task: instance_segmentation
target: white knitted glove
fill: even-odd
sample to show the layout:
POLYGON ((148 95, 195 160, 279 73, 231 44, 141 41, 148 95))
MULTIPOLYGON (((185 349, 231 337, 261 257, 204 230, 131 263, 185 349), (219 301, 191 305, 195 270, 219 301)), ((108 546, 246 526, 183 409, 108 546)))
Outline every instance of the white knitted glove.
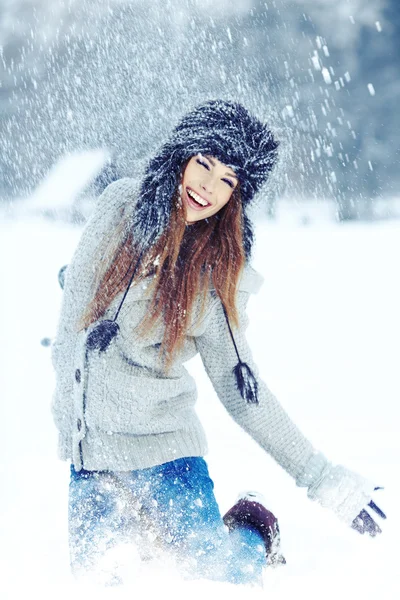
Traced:
POLYGON ((308 489, 308 498, 318 501, 321 505, 334 511, 339 518, 347 524, 351 525, 353 521, 368 504, 371 500, 375 485, 366 479, 340 465, 335 466, 328 463, 321 475, 316 481, 312 483, 308 489))
POLYGON ((308 487, 308 497, 319 502, 324 507, 329 508, 345 523, 362 534, 366 532, 373 537, 382 530, 365 509, 369 506, 382 518, 387 517, 376 505, 372 499, 372 493, 378 489, 374 484, 358 474, 340 465, 335 466, 327 463, 320 476, 308 487))
POLYGON ((366 532, 372 536, 381 533, 381 529, 366 510, 369 506, 380 518, 386 519, 386 515, 382 511, 372 500, 372 493, 377 490, 382 489, 358 474, 340 465, 335 466, 328 462, 325 456, 319 452, 315 452, 308 462, 304 470, 296 480, 297 485, 308 488, 307 494, 310 499, 318 501, 322 506, 331 509, 342 521, 362 534, 366 532))

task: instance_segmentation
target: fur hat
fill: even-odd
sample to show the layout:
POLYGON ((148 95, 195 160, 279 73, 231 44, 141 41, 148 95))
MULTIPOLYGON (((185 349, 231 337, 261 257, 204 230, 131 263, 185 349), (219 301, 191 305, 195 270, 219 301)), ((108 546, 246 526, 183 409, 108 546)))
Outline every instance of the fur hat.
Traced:
POLYGON ((139 241, 146 252, 168 226, 173 195, 180 181, 182 164, 199 153, 211 155, 234 170, 238 177, 240 185, 241 198, 244 211, 243 234, 246 259, 250 258, 253 241, 253 232, 251 223, 246 210, 255 195, 266 181, 276 161, 278 144, 269 128, 246 110, 241 104, 222 100, 211 100, 200 105, 184 116, 172 132, 169 138, 149 162, 145 170, 132 224, 134 239, 139 241))
MULTIPOLYGON (((243 212, 243 239, 246 261, 250 258, 253 241, 252 225, 246 212, 255 194, 267 180, 276 161, 278 144, 268 127, 248 112, 241 104, 219 100, 211 100, 200 105, 183 117, 173 131, 170 137, 148 164, 146 168, 132 219, 131 227, 135 244, 140 250, 139 258, 113 320, 103 320, 92 330, 87 339, 87 349, 105 351, 111 341, 118 333, 119 328, 117 320, 121 308, 139 266, 142 258, 168 227, 174 194, 180 182, 183 164, 193 156, 198 154, 211 155, 234 170, 239 179, 243 212)), ((225 307, 223 306, 226 321, 238 361, 233 371, 241 396, 249 403, 258 403, 258 386, 257 381, 249 366, 241 360, 230 325, 225 307)))

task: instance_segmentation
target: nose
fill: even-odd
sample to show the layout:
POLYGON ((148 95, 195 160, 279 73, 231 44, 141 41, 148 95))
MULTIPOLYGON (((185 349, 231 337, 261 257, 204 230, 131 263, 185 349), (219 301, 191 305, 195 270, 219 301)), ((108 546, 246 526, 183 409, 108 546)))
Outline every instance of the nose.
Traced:
POLYGON ((206 192, 210 194, 212 194, 214 185, 212 177, 207 177, 209 178, 203 178, 201 182, 200 183, 200 187, 206 192))

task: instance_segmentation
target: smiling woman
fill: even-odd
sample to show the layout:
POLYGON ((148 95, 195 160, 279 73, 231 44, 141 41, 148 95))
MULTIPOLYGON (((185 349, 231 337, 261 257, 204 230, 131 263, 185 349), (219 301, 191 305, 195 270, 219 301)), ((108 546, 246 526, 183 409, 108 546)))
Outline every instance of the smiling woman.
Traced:
POLYGON ((225 206, 231 198, 233 192, 238 185, 238 179, 236 174, 228 166, 221 162, 216 158, 209 155, 203 155, 200 153, 190 159, 184 171, 180 190, 183 203, 185 207, 185 217, 188 224, 207 218, 215 214, 225 206))
MULTIPOLYGON (((239 104, 215 99, 197 107, 181 120, 147 166, 140 187, 130 177, 116 181, 103 192, 66 271, 62 309, 52 355, 57 378, 52 410, 59 433, 60 458, 70 462, 69 528, 71 567, 75 575, 101 572, 106 553, 128 542, 135 545, 144 561, 166 555, 185 578, 205 578, 236 583, 261 584, 265 565, 285 563, 280 551, 278 522, 258 495, 249 492, 241 496, 225 516, 220 515, 204 456, 208 450, 204 432, 194 407, 197 396, 195 382, 183 364, 199 353, 216 393, 233 419, 293 477, 298 486, 307 488, 309 497, 334 510, 338 517, 360 532, 375 535, 381 530, 364 507, 368 506, 382 518, 386 517, 371 500, 375 485, 343 467, 332 465, 299 430, 261 378, 246 339, 247 316, 246 309, 250 294, 257 292, 263 280, 250 264, 254 236, 249 211, 254 195, 264 186, 276 161, 278 144, 269 128, 239 104)), ((112 559, 106 583, 121 583, 112 559)))

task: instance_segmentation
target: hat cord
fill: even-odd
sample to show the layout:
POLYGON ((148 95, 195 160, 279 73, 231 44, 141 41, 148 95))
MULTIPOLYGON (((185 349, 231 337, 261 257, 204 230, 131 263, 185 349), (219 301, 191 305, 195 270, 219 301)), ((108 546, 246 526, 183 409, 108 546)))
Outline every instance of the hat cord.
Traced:
POLYGON ((237 387, 243 399, 250 404, 259 404, 258 395, 258 382, 249 365, 241 360, 239 353, 233 334, 225 307, 221 300, 222 306, 229 331, 235 350, 239 362, 235 366, 232 371, 236 379, 237 387))
MULTIPOLYGON (((116 322, 122 307, 141 261, 144 250, 142 250, 137 261, 134 269, 119 305, 113 319, 101 320, 89 334, 86 341, 87 348, 91 350, 98 350, 103 353, 109 346, 111 342, 117 335, 119 331, 119 324, 116 322)), ((238 360, 238 362, 233 369, 232 372, 235 377, 237 387, 243 399, 250 404, 258 404, 258 383, 249 365, 241 360, 237 346, 230 324, 226 309, 222 301, 221 302, 231 338, 238 360)), ((134 263, 134 258, 129 267, 134 263)))
MULTIPOLYGON (((116 321, 126 297, 140 264, 144 249, 142 249, 128 284, 113 319, 107 319, 100 321, 88 335, 87 337, 86 344, 87 348, 91 350, 98 350, 102 352, 106 351, 112 341, 117 335, 119 331, 119 326, 116 321)), ((134 258, 129 265, 128 273, 134 261, 134 258)))
POLYGON ((221 302, 225 317, 228 327, 229 331, 235 350, 239 363, 242 363, 235 340, 233 334, 228 317, 226 309, 223 303, 221 302))

